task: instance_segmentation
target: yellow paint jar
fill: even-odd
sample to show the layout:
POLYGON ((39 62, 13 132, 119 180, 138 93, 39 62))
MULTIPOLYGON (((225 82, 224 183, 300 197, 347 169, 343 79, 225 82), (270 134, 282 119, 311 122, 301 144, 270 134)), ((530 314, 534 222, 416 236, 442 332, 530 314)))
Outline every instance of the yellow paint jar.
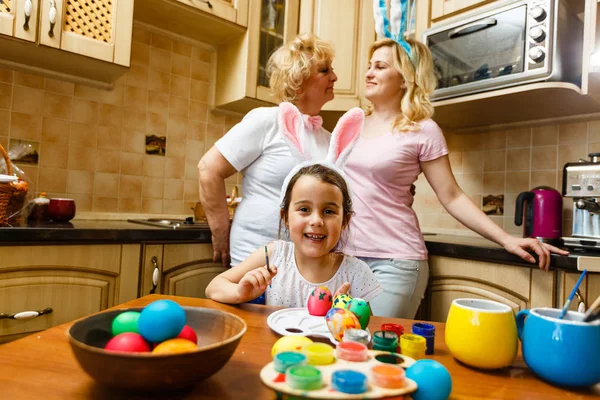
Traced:
POLYGON ((324 343, 316 342, 311 344, 305 345, 302 352, 306 355, 308 364, 313 365, 327 365, 331 364, 335 361, 334 350, 330 345, 324 343))
POLYGON ((403 334, 400 339, 401 354, 414 359, 417 360, 425 357, 426 347, 426 339, 420 335, 410 334, 403 334))

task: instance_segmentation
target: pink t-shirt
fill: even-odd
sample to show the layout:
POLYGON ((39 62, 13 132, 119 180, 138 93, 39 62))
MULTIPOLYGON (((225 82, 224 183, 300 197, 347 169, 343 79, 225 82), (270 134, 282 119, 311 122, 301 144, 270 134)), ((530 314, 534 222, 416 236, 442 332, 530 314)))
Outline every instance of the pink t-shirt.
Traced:
POLYGON ((430 119, 420 122, 421 130, 416 132, 386 133, 381 136, 370 139, 360 138, 349 157, 344 169, 353 193, 353 206, 355 214, 351 221, 349 239, 344 249, 344 253, 360 257, 393 258, 416 260, 427 260, 427 252, 417 217, 411 206, 413 197, 410 193, 410 187, 421 172, 420 161, 432 161, 449 153, 442 131, 434 121, 430 119))

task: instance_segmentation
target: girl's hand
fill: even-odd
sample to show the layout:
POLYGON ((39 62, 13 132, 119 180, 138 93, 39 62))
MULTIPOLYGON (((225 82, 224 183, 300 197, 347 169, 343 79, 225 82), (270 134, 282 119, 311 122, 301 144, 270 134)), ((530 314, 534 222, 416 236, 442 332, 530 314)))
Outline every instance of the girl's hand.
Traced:
POLYGON ((252 270, 246 273, 238 283, 238 297, 241 303, 252 300, 258 297, 263 293, 264 293, 267 287, 271 282, 273 277, 277 274, 277 266, 270 266, 271 273, 267 270, 266 266, 252 270))
POLYGON ((554 253, 562 255, 569 255, 568 251, 562 250, 554 246, 545 243, 541 243, 539 240, 532 238, 517 238, 511 236, 504 244, 504 248, 508 251, 531 263, 536 263, 535 258, 525 250, 530 250, 537 254, 539 258, 539 268, 546 271, 549 270, 551 258, 550 253, 554 253))
POLYGON ((347 294, 350 288, 350 284, 349 282, 345 282, 340 288, 338 288, 333 296, 333 299, 335 299, 338 295, 343 294, 347 294))

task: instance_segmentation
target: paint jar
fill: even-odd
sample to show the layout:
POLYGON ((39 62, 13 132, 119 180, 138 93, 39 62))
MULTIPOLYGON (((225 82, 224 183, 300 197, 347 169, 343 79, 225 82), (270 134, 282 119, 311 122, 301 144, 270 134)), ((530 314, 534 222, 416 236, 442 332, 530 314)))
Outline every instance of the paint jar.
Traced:
POLYGON ((376 331, 373 335, 373 349, 376 350, 387 351, 392 352, 396 352, 398 344, 398 337, 396 333, 389 331, 376 331))
POLYGON ((368 360, 368 348, 364 344, 357 342, 348 341, 346 342, 342 342, 337 345, 336 352, 336 358, 344 360, 354 362, 360 362, 368 360))
POLYGON ((287 368, 296 365, 302 365, 306 364, 307 356, 299 352, 291 351, 284 351, 276 354, 273 360, 275 370, 281 373, 286 372, 287 368))
POLYGON ((360 394, 366 392, 368 388, 367 377, 366 375, 360 372, 352 370, 338 370, 333 373, 331 377, 331 384, 333 389, 343 393, 352 394, 360 394))
POLYGON ((303 353, 306 355, 308 364, 313 365, 328 365, 333 363, 335 359, 334 354, 334 349, 329 345, 325 343, 316 342, 306 345, 303 349, 303 353))
MULTIPOLYGON (((397 334, 397 335, 399 339, 404 332, 404 328, 402 325, 393 323, 385 323, 381 325, 381 330, 384 331, 389 331, 393 332, 397 334)), ((396 351, 396 352, 400 352, 400 348, 399 345, 396 351)))
POLYGON ((405 376, 405 372, 403 368, 396 366, 387 364, 375 365, 371 370, 371 375, 372 383, 378 387, 394 389, 392 388, 401 388, 404 384, 405 376))
POLYGON ((352 328, 346 330, 342 338, 342 342, 356 342, 364 344, 366 346, 368 346, 370 342, 370 335, 368 331, 361 329, 352 328))
POLYGON ((286 372, 286 382, 292 389, 303 390, 311 390, 320 389, 322 386, 322 375, 320 370, 315 367, 308 365, 298 365, 287 368, 286 372))
POLYGON ((426 339, 421 336, 413 334, 403 334, 400 339, 401 354, 414 359, 417 360, 425 357, 426 347, 426 339))
POLYGON ((429 355, 434 354, 435 336, 435 326, 431 324, 418 322, 412 325, 412 333, 418 335, 423 336, 426 340, 426 354, 429 355))

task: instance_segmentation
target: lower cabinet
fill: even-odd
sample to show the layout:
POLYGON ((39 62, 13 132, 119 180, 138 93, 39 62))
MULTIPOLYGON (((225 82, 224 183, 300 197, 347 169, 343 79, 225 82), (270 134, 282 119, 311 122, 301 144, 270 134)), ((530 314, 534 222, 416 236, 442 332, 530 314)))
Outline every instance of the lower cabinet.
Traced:
POLYGON ((143 245, 143 254, 141 280, 141 291, 140 296, 153 293, 190 297, 205 298, 205 288, 213 278, 225 270, 220 263, 212 262, 213 252, 211 244, 166 244, 162 245, 143 245))
POLYGON ((544 272, 538 269, 512 266, 447 257, 437 256, 429 256, 430 275, 428 289, 420 311, 419 318, 445 323, 452 300, 459 298, 476 298, 494 300, 508 305, 516 312, 522 309, 527 309, 535 307, 554 307, 555 301, 555 288, 557 276, 557 271, 544 272))
POLYGON ((140 245, 69 245, 67 246, 12 246, 0 247, 0 343, 15 339, 30 333, 46 329, 102 310, 137 297, 138 289, 140 245))

